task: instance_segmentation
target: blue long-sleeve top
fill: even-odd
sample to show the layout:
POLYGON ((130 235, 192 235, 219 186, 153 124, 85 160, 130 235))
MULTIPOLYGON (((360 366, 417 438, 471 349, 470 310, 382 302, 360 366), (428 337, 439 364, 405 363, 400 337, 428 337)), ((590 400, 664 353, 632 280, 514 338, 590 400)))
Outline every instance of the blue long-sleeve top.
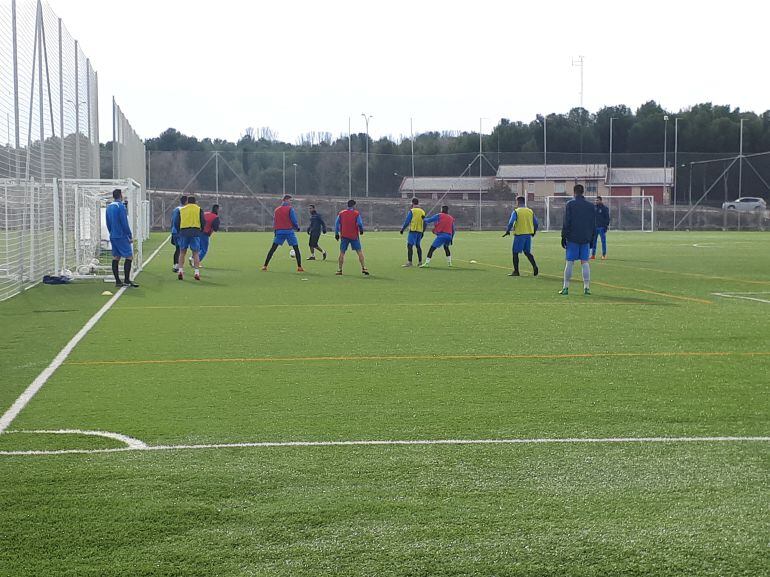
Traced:
MULTIPOLYGON (((506 228, 506 233, 510 233, 517 219, 517 214, 515 208, 512 213, 506 228)), ((536 233, 539 229, 539 223, 537 217, 533 214, 533 219, 534 229, 536 233)))
POLYGON ((178 206, 173 209, 171 219, 171 235, 174 236, 178 235, 179 232, 178 227, 179 215, 181 206, 178 206))
POLYGON ((312 233, 319 234, 323 231, 324 235, 327 231, 327 227, 321 215, 317 213, 311 214, 310 222, 306 232, 312 233))
POLYGON ((131 230, 128 221, 127 214, 127 210, 124 204, 119 201, 114 201, 107 206, 106 213, 106 222, 110 237, 114 239, 126 238, 131 239, 133 238, 131 230))
MULTIPOLYGON (((428 224, 430 224, 438 222, 441 212, 430 217, 425 218, 423 222, 427 225, 428 224)), ((455 223, 453 220, 452 227, 452 231, 451 236, 454 237, 455 233, 455 223)))
POLYGON ((401 228, 402 230, 406 230, 409 226, 412 220, 413 216, 412 210, 411 209, 407 211, 407 214, 401 228))
POLYGON ((610 223, 610 214, 609 209, 606 205, 600 204, 602 205, 595 205, 596 215, 596 224, 597 228, 608 228, 610 223))

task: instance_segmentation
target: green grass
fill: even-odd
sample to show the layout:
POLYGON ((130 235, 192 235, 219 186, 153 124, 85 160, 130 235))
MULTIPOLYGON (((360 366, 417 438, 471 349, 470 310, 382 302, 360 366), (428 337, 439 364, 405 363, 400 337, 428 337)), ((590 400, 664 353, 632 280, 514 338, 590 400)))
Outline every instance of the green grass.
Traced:
MULTIPOLYGON (((534 250, 543 275, 509 278, 510 240, 491 233, 460 233, 451 270, 438 252, 430 269, 402 269, 404 238, 391 233, 366 234, 363 242, 372 276, 363 278, 353 257, 338 278, 333 239, 324 237, 330 261, 305 263, 306 273, 297 274, 285 248, 278 252, 268 274, 257 271, 271 240, 267 234, 219 234, 214 239, 202 282, 178 282, 171 272, 168 245, 138 279, 142 287, 123 296, 11 425, 14 430, 84 429, 118 432, 154 445, 284 441, 401 440, 590 437, 767 436, 770 432, 770 343, 767 338, 768 303, 715 297, 714 292, 770 292, 770 269, 765 266, 768 233, 610 233, 610 261, 592 263, 593 296, 583 297, 577 268, 571 296, 559 296, 564 257, 555 234, 536 236, 534 250)), ((770 503, 770 443, 745 441, 729 443, 274 447, 0 457, 0 575, 716 575, 759 575, 768 571, 767 540, 770 503)), ((38 288, 0 305, 4 331, 0 339, 0 406, 3 412, 104 300, 102 284, 38 288)), ((20 434, 0 435, 0 451, 113 448, 121 444, 106 438, 20 434)))

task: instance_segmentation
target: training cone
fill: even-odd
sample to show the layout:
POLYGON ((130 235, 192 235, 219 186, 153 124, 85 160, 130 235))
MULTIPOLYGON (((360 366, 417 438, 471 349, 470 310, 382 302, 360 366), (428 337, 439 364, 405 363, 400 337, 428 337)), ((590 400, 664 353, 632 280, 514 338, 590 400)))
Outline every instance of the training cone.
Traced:
POLYGON ((103 296, 113 296, 113 293, 105 290, 100 294, 103 296))

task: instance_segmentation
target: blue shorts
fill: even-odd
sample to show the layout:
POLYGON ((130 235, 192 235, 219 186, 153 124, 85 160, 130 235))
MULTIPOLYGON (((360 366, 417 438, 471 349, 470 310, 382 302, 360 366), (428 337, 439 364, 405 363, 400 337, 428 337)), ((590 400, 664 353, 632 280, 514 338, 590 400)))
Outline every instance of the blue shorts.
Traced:
POLYGON ((296 236, 294 231, 276 230, 275 235, 273 240, 273 244, 280 246, 285 242, 287 242, 289 246, 296 246, 299 244, 296 236))
POLYGON ((521 235, 514 235, 513 245, 512 249, 514 253, 522 253, 520 252, 530 253, 532 245, 532 235, 526 234, 521 235))
POLYGON ((181 235, 177 237, 177 245, 180 250, 190 250, 194 252, 200 252, 200 237, 196 236, 191 237, 187 236, 181 236, 181 235))
POLYGON ((129 258, 133 257, 133 250, 132 243, 129 242, 128 238, 123 237, 123 238, 110 238, 112 257, 129 258))
POLYGON ((575 261, 579 260, 584 261, 588 261, 590 252, 590 243, 579 244, 571 242, 567 242, 566 253, 566 261, 575 261))
POLYGON ((445 233, 441 233, 436 236, 431 246, 435 249, 444 246, 448 246, 452 244, 452 235, 445 233))
POLYGON ((408 235, 407 242, 408 245, 417 245, 419 246, 424 234, 425 233, 414 231, 410 231, 408 235))
POLYGON ((349 247, 356 251, 360 251, 362 249, 360 239, 349 239, 342 236, 340 243, 340 250, 344 253, 349 247))

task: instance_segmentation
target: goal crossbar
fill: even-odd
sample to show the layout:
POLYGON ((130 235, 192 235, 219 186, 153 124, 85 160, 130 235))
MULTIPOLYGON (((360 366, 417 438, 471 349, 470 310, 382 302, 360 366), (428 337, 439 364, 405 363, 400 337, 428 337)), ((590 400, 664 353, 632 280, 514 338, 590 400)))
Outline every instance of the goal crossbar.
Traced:
MULTIPOLYGON (((613 229, 637 230, 643 232, 651 232, 655 230, 655 197, 648 195, 602 196, 603 202, 609 209, 613 229)), ((566 203, 573 198, 569 196, 546 196, 545 201, 545 216, 544 231, 560 230, 563 219, 564 208, 566 203)), ((585 196, 586 200, 594 202, 597 196, 585 196)))

